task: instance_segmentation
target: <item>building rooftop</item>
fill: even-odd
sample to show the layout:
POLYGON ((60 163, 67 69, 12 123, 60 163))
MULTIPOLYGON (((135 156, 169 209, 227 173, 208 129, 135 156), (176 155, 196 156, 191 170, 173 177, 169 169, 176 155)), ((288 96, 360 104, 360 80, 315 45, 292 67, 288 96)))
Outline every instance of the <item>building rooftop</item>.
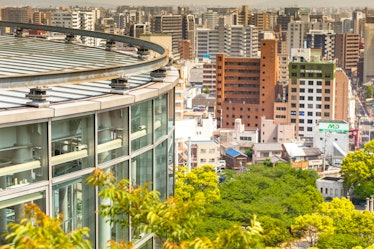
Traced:
POLYGON ((255 143, 254 146, 253 150, 258 151, 282 151, 282 144, 278 143, 255 143))
MULTIPOLYGON (((152 76, 151 72, 165 65, 168 58, 164 53, 155 58, 145 60, 135 53, 127 53, 105 49, 52 41, 43 39, 0 35, 0 109, 18 108, 30 104, 30 89, 37 88, 45 88, 48 103, 56 103, 94 97, 111 93, 115 87, 111 86, 112 79, 125 78, 127 83, 126 89, 138 88, 156 80, 157 76, 152 76)), ((79 32, 84 32, 80 35, 91 35, 98 38, 122 42, 127 41, 130 46, 134 41, 134 46, 154 49, 158 52, 163 51, 161 46, 141 40, 95 32, 85 33, 89 31, 74 30, 75 35, 79 35, 79 32)), ((62 32, 66 29, 60 27, 43 26, 35 25, 39 28, 51 31, 55 28, 57 32, 62 32)), ((0 26, 13 25, 18 25, 15 23, 0 21, 0 26)), ((18 24, 31 29, 33 24, 18 24)), ((66 34, 71 32, 71 28, 66 30, 66 34)))
POLYGON ((239 151, 232 148, 230 148, 226 150, 225 153, 230 156, 234 158, 238 156, 243 156, 247 157, 247 155, 243 153, 242 153, 239 151))

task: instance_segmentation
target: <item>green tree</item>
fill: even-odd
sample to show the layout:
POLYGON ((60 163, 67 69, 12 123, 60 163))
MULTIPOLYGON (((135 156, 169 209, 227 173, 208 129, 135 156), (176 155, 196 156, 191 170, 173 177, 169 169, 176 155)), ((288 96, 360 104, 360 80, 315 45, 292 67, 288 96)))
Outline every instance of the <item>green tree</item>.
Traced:
POLYGON ((325 202, 321 204, 313 215, 317 216, 330 218, 333 222, 334 234, 332 237, 330 234, 317 231, 316 232, 318 236, 318 248, 323 249, 333 248, 348 249, 359 246, 364 248, 374 244, 374 237, 373 233, 374 229, 374 214, 367 211, 362 212, 355 209, 354 205, 346 198, 338 199, 340 198, 335 198, 330 202, 325 202))
POLYGON ((203 93, 208 94, 210 93, 210 91, 209 87, 205 87, 203 91, 203 93))
POLYGON ((208 202, 206 203, 211 203, 220 199, 220 192, 218 187, 219 181, 216 173, 213 166, 209 165, 205 165, 195 168, 189 173, 187 167, 180 167, 176 174, 176 178, 175 195, 181 198, 185 201, 191 200, 200 196, 202 200, 208 202))
POLYGON ((315 187, 315 182, 318 176, 316 172, 307 170, 303 171, 290 168, 290 164, 280 164, 275 167, 266 167, 263 165, 252 165, 249 171, 239 174, 231 173, 230 169, 225 171, 226 180, 219 185, 221 196, 221 200, 215 202, 207 208, 207 216, 199 227, 196 232, 198 236, 208 236, 213 239, 213 236, 220 230, 227 229, 226 224, 236 224, 245 226, 249 224, 251 215, 256 215, 261 223, 264 230, 261 242, 265 246, 278 246, 284 242, 293 239, 289 229, 293 221, 297 216, 314 212, 319 205, 323 200, 322 196, 315 187))
POLYGON ((307 215, 300 216, 296 218, 294 223, 292 226, 292 230, 299 233, 303 236, 306 236, 307 241, 311 244, 309 245, 313 247, 317 244, 318 236, 330 236, 334 234, 333 220, 329 217, 316 214, 305 214, 307 215))
MULTIPOLYGON (((365 183, 374 180, 374 139, 364 145, 364 149, 350 153, 344 158, 342 166, 341 173, 344 179, 344 184, 347 190, 354 188, 361 185, 368 187, 365 183)), ((360 194, 360 198, 367 198, 367 188, 365 188, 365 191, 360 191, 355 194, 360 194)))
POLYGON ((365 90, 366 98, 372 98, 373 96, 373 87, 371 86, 365 86, 365 90))
MULTIPOLYGON (((93 174, 88 181, 92 185, 100 187, 99 196, 104 199, 110 200, 110 204, 100 206, 99 211, 100 215, 104 216, 114 224, 128 225, 128 219, 122 218, 125 216, 131 217, 131 225, 135 226, 135 230, 141 231, 145 233, 153 233, 159 240, 165 248, 251 248, 254 243, 259 239, 262 228, 259 223, 253 218, 251 223, 246 227, 238 226, 233 226, 227 231, 220 231, 213 240, 206 237, 196 237, 194 233, 202 215, 205 213, 205 207, 209 202, 217 199, 219 194, 212 185, 208 184, 213 169, 209 166, 195 169, 191 172, 187 172, 183 173, 177 177, 177 182, 184 182, 180 186, 190 192, 189 199, 184 196, 169 197, 165 202, 161 202, 156 191, 150 191, 147 187, 133 186, 129 185, 127 180, 116 181, 112 174, 103 172, 102 170, 95 170, 93 174), (192 189, 186 187, 186 181, 196 187, 192 189), (230 247, 237 244, 245 247, 230 247), (196 179, 200 175, 203 179, 196 179), (204 177, 208 178, 204 182, 204 177), (236 237, 231 235, 236 233, 236 237)), ((128 243, 111 241, 112 248, 132 247, 128 243)))
POLYGON ((59 216, 56 218, 52 218, 41 211, 39 207, 34 204, 27 204, 25 207, 25 217, 18 223, 10 223, 8 226, 10 230, 5 237, 6 241, 10 243, 9 245, 0 246, 1 249, 31 249, 38 248, 53 249, 57 248, 66 249, 73 249, 77 248, 82 249, 88 249, 92 248, 90 241, 88 239, 89 228, 84 228, 75 230, 68 233, 65 233, 61 226, 63 217, 59 216))
POLYGON ((244 154, 246 154, 250 160, 251 159, 252 159, 253 148, 251 147, 247 148, 244 152, 244 154))

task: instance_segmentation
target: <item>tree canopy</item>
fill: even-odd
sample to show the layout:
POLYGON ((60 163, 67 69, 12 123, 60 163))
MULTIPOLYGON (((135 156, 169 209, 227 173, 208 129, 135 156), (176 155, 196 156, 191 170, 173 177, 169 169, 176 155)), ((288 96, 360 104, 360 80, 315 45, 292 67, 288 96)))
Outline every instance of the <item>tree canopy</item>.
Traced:
POLYGON ((88 239, 88 228, 77 229, 68 233, 64 232, 61 226, 62 222, 62 217, 52 218, 45 214, 39 207, 34 204, 27 204, 25 207, 25 212, 26 216, 18 223, 10 223, 9 227, 10 231, 5 237, 6 240, 13 243, 8 245, 0 246, 1 249, 31 249, 38 248, 53 249, 57 248, 66 249, 73 249, 77 248, 82 249, 89 249, 93 247, 88 239))
POLYGON ((232 224, 247 225, 251 220, 252 215, 256 215, 264 230, 260 243, 266 246, 276 246, 293 238, 290 229, 293 219, 300 215, 314 212, 318 205, 323 202, 323 198, 315 187, 315 182, 318 176, 315 171, 293 169, 287 164, 281 164, 274 167, 267 167, 263 165, 258 165, 250 166, 248 171, 241 174, 233 174, 229 171, 225 171, 225 181, 218 186, 221 192, 221 200, 213 203, 208 209, 207 217, 203 221, 201 225, 197 228, 197 234, 200 236, 214 237, 219 230, 226 229, 232 224))
POLYGON ((341 173, 344 179, 344 183, 347 190, 354 189, 356 195, 357 195, 363 199, 370 196, 370 195, 374 194, 374 184, 371 183, 374 179, 374 140, 372 140, 364 145, 364 149, 356 151, 347 155, 343 160, 342 166, 341 173))
POLYGON ((301 216, 296 219, 292 229, 301 233, 301 235, 305 235, 312 239, 311 246, 317 244, 318 248, 322 249, 335 248, 345 249, 358 248, 370 248, 370 246, 374 245, 374 214, 367 211, 363 212, 355 209, 351 201, 345 198, 335 198, 330 202, 323 202, 318 208, 315 213, 301 216))

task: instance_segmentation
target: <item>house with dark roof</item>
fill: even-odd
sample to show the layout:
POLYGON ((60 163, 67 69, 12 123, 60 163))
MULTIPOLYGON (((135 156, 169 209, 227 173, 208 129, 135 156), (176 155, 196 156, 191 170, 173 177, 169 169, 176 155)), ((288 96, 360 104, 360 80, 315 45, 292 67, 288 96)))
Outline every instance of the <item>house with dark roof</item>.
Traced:
POLYGON ((243 170, 246 168, 245 166, 248 161, 248 156, 245 154, 235 149, 231 148, 230 148, 226 150, 225 149, 225 154, 223 155, 224 159, 226 162, 226 168, 230 169, 239 170, 243 170))

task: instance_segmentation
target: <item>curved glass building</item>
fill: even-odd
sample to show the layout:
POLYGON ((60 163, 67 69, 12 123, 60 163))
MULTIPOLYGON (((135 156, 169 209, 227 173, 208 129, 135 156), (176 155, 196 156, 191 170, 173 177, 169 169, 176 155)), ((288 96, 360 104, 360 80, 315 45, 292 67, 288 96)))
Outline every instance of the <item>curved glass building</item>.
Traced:
MULTIPOLYGON (((0 235, 7 231, 7 224, 17 221, 24 216, 24 205, 31 202, 37 204, 48 214, 52 216, 62 212, 64 218, 63 227, 66 232, 77 228, 86 227, 90 228, 90 238, 95 248, 105 248, 108 240, 134 240, 137 248, 156 248, 156 243, 151 234, 136 234, 132 229, 113 226, 98 216, 96 211, 101 202, 97 196, 97 189, 86 184, 86 179, 95 168, 114 171, 117 179, 127 178, 134 185, 141 185, 151 181, 151 188, 160 192, 162 200, 173 194, 174 186, 174 89, 179 77, 177 70, 167 65, 168 61, 167 51, 158 45, 131 38, 127 39, 118 36, 93 32, 79 34, 81 31, 43 26, 0 22, 0 26, 9 26, 17 29, 17 36, 0 36, 0 235), (160 56, 145 58, 142 54, 121 53, 114 51, 77 45, 22 37, 22 29, 35 28, 67 33, 70 38, 75 35, 88 35, 107 40, 109 45, 115 42, 124 42, 137 47, 139 51, 154 50, 160 56)), ((6 243, 1 238, 0 245, 6 243)))

